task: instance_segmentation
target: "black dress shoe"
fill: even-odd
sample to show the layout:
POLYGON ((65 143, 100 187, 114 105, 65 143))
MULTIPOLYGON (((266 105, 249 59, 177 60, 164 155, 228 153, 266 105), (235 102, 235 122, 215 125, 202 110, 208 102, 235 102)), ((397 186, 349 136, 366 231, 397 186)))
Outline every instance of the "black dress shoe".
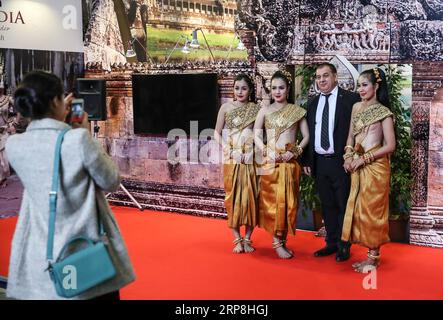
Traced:
POLYGON ((325 246, 325 247, 315 252, 314 255, 316 257, 321 257, 330 255, 336 253, 338 250, 338 248, 333 246, 325 246))
POLYGON ((348 248, 341 248, 337 251, 336 256, 336 261, 338 262, 342 262, 348 260, 350 257, 350 249, 348 248))

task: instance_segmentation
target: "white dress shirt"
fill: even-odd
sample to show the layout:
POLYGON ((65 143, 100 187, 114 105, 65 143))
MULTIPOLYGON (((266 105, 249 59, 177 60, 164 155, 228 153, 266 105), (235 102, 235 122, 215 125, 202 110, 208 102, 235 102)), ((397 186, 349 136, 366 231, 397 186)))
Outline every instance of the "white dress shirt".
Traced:
POLYGON ((330 92, 331 94, 328 99, 329 105, 329 123, 328 127, 329 131, 329 140, 330 144, 329 149, 326 150, 322 148, 321 143, 321 136, 322 118, 324 107, 326 102, 326 98, 322 93, 320 96, 317 108, 315 120, 315 152, 319 154, 334 154, 334 143, 333 136, 335 120, 336 106, 337 99, 338 93, 338 85, 330 92))

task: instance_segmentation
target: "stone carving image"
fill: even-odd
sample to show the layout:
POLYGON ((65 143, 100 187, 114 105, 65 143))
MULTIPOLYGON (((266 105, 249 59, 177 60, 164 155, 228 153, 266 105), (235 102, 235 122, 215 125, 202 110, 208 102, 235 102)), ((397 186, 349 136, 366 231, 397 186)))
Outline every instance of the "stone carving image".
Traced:
POLYGON ((367 51, 388 52, 390 48, 389 30, 380 28, 373 24, 369 24, 365 25, 360 22, 355 22, 350 25, 347 22, 339 24, 334 23, 323 25, 316 25, 308 36, 308 41, 312 44, 307 46, 313 51, 307 51, 310 53, 320 53, 337 52, 337 51, 349 54, 360 53, 363 51, 367 51))
POLYGON ((255 49, 256 60, 260 61, 285 61, 291 51, 294 37, 293 27, 298 24, 298 1, 292 0, 287 1, 279 0, 245 0, 240 3, 242 9, 239 14, 239 21, 252 29, 256 31, 256 40, 257 46, 255 49))
POLYGON ((326 1, 316 0, 313 1, 309 0, 302 0, 300 6, 300 16, 305 24, 309 23, 327 23, 332 21, 351 20, 361 21, 364 18, 374 21, 385 21, 386 13, 386 0, 365 1, 357 0, 330 0, 326 1))
POLYGON ((401 26, 401 32, 400 49, 402 57, 409 59, 417 58, 421 60, 434 59, 439 60, 443 60, 443 29, 442 31, 443 24, 442 22, 430 21, 409 21, 401 26))

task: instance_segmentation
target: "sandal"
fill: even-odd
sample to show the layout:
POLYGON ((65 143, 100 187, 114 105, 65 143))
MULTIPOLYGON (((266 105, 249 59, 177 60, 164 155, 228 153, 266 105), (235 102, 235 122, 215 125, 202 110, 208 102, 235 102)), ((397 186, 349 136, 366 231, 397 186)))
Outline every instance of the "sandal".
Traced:
POLYGON ((353 267, 355 271, 362 273, 366 273, 377 268, 380 264, 380 253, 376 254, 372 253, 371 250, 368 250, 368 254, 367 255, 368 259, 364 261, 352 264, 352 268, 353 267))
POLYGON ((284 246, 284 244, 282 240, 279 240, 274 242, 273 241, 272 245, 274 249, 276 249, 280 247, 284 246))
MULTIPOLYGON (((293 254, 286 249, 284 240, 278 240, 274 242, 273 241, 272 245, 276 252, 280 259, 288 259, 293 257, 293 254), (283 254, 279 253, 279 248, 283 248, 284 252, 286 252, 286 254, 283 254)), ((281 250, 280 251, 281 253, 281 250)))
POLYGON ((240 237, 233 240, 234 247, 233 252, 234 253, 242 253, 244 250, 242 243, 244 238, 240 237))
POLYGON ((283 240, 280 240, 283 242, 283 246, 285 249, 286 250, 292 255, 294 255, 293 251, 290 249, 286 247, 286 245, 287 239, 283 240))
POLYGON ((373 260, 373 264, 375 268, 379 266, 380 264, 380 257, 381 257, 380 253, 376 251, 377 253, 378 254, 373 254, 370 249, 368 252, 368 257, 372 262, 373 260))
POLYGON ((251 240, 247 238, 243 238, 242 243, 243 241, 243 248, 245 252, 250 253, 254 251, 256 250, 254 249, 256 248, 252 247, 252 242, 251 240))

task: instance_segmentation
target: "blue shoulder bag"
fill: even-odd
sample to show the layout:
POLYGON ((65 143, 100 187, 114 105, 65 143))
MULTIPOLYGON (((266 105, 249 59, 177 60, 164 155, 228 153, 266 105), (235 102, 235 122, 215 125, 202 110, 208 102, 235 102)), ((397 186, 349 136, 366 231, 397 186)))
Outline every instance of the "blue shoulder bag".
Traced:
MULTIPOLYGON (((58 186, 61 151, 61 146, 65 133, 70 129, 64 129, 59 135, 57 139, 54 160, 54 164, 51 191, 49 195, 49 200, 50 209, 47 248, 47 259, 49 264, 48 269, 51 279, 54 283, 57 294, 62 297, 69 298, 76 296, 114 277, 116 273, 116 271, 104 242, 100 241, 95 242, 86 237, 80 236, 70 239, 63 247, 56 261, 52 263, 53 257, 53 248, 55 225, 58 186), (85 247, 69 255, 64 256, 65 252, 71 244, 78 241, 82 241, 86 243, 85 247)), ((98 220, 100 228, 100 235, 102 239, 105 235, 102 222, 98 213, 98 220)))

